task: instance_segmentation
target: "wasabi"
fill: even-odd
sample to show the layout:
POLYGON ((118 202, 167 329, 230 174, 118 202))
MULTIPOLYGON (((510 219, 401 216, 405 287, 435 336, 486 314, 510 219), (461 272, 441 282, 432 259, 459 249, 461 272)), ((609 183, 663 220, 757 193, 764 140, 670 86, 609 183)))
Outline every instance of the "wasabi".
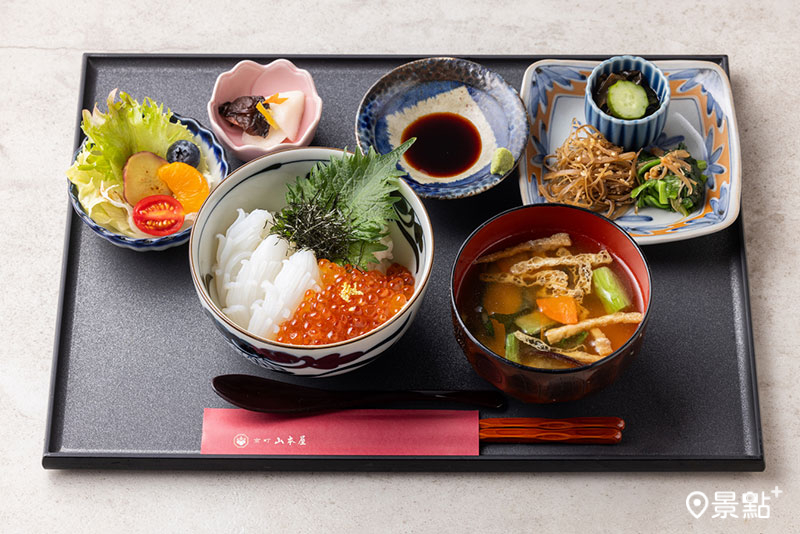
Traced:
POLYGON ((504 175, 512 169, 514 165, 514 159, 512 153, 506 148, 498 148, 494 153, 491 161, 490 170, 490 174, 495 174, 504 175))

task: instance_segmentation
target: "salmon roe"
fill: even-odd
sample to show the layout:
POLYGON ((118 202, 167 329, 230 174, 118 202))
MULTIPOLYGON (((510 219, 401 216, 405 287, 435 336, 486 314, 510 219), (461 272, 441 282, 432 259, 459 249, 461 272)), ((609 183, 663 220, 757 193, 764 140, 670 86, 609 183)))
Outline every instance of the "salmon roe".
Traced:
POLYGON ((406 268, 396 263, 391 265, 385 275, 379 271, 362 271, 351 266, 342 266, 322 258, 318 262, 321 278, 321 291, 308 290, 291 319, 281 323, 276 340, 280 342, 299 345, 320 345, 348 340, 370 331, 384 323, 399 312, 414 294, 414 278, 406 268))

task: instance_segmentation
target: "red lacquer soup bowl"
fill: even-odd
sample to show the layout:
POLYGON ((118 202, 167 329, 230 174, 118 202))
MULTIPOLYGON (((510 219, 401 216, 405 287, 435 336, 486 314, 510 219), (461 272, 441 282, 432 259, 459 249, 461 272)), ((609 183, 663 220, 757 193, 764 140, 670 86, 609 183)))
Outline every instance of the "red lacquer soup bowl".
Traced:
POLYGON ((494 217, 475 230, 462 245, 451 272, 451 312, 456 338, 471 365, 479 375, 506 393, 525 402, 546 403, 576 400, 610 385, 631 362, 639 351, 649 318, 651 291, 650 271, 641 249, 629 235, 613 222, 588 210, 557 204, 536 204, 511 209, 494 217), (569 369, 546 369, 531 367, 510 361, 495 353, 477 339, 468 329, 457 305, 464 302, 462 291, 474 291, 475 287, 465 282, 476 259, 488 253, 498 251, 530 239, 548 236, 560 232, 566 232, 574 239, 595 244, 609 252, 620 269, 628 274, 635 305, 643 315, 643 319, 629 339, 610 355, 591 364, 569 369))

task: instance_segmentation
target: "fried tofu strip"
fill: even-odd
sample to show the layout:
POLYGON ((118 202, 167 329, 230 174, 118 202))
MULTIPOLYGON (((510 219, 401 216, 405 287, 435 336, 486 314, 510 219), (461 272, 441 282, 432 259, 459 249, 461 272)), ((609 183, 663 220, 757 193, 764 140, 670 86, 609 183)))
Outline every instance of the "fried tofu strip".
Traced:
POLYGON ((554 349, 541 340, 533 336, 528 335, 518 330, 514 332, 514 335, 518 340, 531 346, 538 351, 543 352, 552 352, 554 349))
POLYGON ((545 270, 528 274, 516 275, 509 273, 481 273, 478 278, 484 282, 508 283, 521 287, 534 287, 538 286, 546 289, 545 294, 549 296, 559 296, 564 295, 571 296, 580 300, 584 297, 584 292, 580 289, 572 289, 568 287, 568 274, 562 271, 552 270, 545 270))
POLYGON ((558 352, 575 360, 583 364, 590 364, 595 362, 603 358, 604 356, 597 355, 581 351, 575 350, 567 351, 563 351, 559 350, 558 352))
POLYGON ((612 324, 623 324, 640 323, 644 316, 638 312, 618 312, 616 313, 589 319, 574 324, 548 329, 545 333, 548 343, 553 344, 578 333, 597 327, 606 326, 612 324))
MULTIPOLYGON (((592 267, 590 263, 585 263, 579 265, 566 267, 567 270, 571 275, 577 289, 581 290, 585 294, 591 293, 592 271, 592 267)), ((555 253, 555 257, 561 257, 572 256, 571 252, 565 248, 558 248, 555 253)))
POLYGON ((577 288, 585 294, 591 293, 592 289, 592 266, 588 263, 584 263, 574 268, 575 283, 577 288))
POLYGON ((510 257, 523 252, 543 252, 553 250, 571 245, 571 240, 568 234, 564 233, 558 233, 549 237, 528 241, 512 247, 478 258, 475 263, 489 263, 504 258, 510 257))
POLYGON ((514 335, 517 339, 531 346, 536 350, 545 353, 552 352, 566 356, 582 364, 590 364, 603 358, 603 356, 596 355, 577 350, 562 350, 548 345, 542 341, 532 336, 527 335, 517 330, 514 335))
POLYGON ((600 356, 605 357, 613 352, 609 338, 598 328, 593 328, 589 330, 589 332, 593 338, 595 349, 600 356))
POLYGON ((520 287, 528 287, 554 285, 562 285, 566 287, 568 282, 568 276, 564 271, 550 270, 545 270, 534 273, 518 275, 507 273, 481 273, 479 276, 480 281, 489 282, 510 283, 520 287))
POLYGON ((580 254, 571 256, 557 257, 534 257, 517 263, 511 266, 510 271, 513 274, 522 274, 538 270, 544 268, 561 267, 578 266, 586 264, 595 265, 608 264, 612 262, 612 258, 606 249, 596 254, 580 254))

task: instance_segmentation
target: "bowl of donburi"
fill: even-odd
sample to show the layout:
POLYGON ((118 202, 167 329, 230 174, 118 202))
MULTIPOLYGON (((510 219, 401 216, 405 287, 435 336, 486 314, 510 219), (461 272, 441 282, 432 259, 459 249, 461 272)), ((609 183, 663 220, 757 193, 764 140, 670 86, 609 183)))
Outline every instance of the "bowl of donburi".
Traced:
POLYGON ((229 343, 251 362, 268 369, 303 376, 334 376, 363 366, 397 341, 410 326, 423 298, 430 274, 433 256, 433 236, 429 218, 418 196, 399 177, 395 165, 402 152, 354 154, 331 148, 297 148, 257 158, 236 170, 214 191, 200 211, 190 239, 190 265, 194 285, 203 308, 229 343))

